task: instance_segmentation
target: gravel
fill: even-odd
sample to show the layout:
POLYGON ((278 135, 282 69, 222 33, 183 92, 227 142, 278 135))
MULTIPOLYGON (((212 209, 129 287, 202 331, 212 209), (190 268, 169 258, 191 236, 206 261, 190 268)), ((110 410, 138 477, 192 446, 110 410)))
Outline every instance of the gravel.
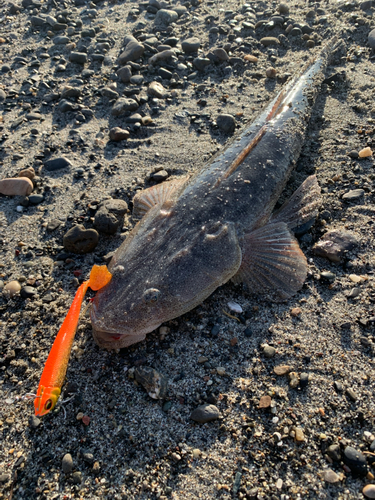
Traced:
POLYGON ((1 3, 0 163, 2 179, 15 179, 27 169, 27 194, 0 195, 0 352, 1 432, 0 479, 3 498, 52 500, 60 498, 167 499, 350 499, 374 498, 374 306, 374 84, 372 71, 374 54, 374 8, 372 2, 289 3, 219 3, 194 0, 185 5, 169 2, 21 1, 1 3), (276 303, 261 295, 249 296, 240 284, 226 283, 199 307, 148 335, 145 341, 118 352, 100 351, 93 341, 88 310, 82 312, 63 388, 62 405, 42 419, 33 417, 33 399, 48 352, 80 283, 87 278, 94 263, 106 263, 134 226, 132 199, 139 190, 193 173, 226 147, 231 135, 255 119, 281 88, 336 33, 344 42, 329 68, 315 107, 299 161, 277 205, 281 205, 309 174, 317 173, 324 203, 313 226, 297 236, 310 268, 304 288, 285 303, 276 303), (103 214, 108 218, 98 234, 93 225, 103 214), (227 307, 230 301, 240 305, 242 313, 227 307))

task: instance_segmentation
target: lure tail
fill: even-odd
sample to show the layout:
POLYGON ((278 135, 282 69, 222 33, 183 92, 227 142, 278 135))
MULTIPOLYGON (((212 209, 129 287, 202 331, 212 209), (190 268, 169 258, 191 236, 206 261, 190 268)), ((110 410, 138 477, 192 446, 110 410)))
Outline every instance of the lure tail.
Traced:
POLYGON ((40 381, 36 397, 34 401, 35 415, 42 416, 46 414, 54 408, 60 395, 62 386, 66 373, 71 350, 79 320, 80 312, 82 303, 88 288, 89 287, 96 291, 108 284, 112 276, 106 266, 100 266, 94 265, 90 274, 90 279, 82 284, 78 289, 74 299, 66 317, 59 331, 53 344, 45 365, 40 381))

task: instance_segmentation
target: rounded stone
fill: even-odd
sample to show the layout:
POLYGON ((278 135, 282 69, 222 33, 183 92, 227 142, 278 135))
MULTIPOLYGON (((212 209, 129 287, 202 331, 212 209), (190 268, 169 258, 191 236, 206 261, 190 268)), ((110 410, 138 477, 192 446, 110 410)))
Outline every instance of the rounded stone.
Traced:
POLYGON ((34 287, 30 286, 25 286, 21 291, 20 293, 21 297, 25 299, 34 297, 37 293, 37 291, 34 287))
POLYGON ((163 98, 167 95, 167 91, 161 83, 154 81, 152 82, 151 82, 147 90, 148 95, 158 98, 163 98))
POLYGON ((204 404, 195 409, 191 414, 190 418, 195 421, 199 423, 205 423, 218 419, 220 415, 218 408, 214 405, 210 404, 204 404))
POLYGON ((54 171, 71 166, 71 162, 67 159, 64 157, 60 157, 53 159, 49 160, 44 163, 44 168, 49 171, 54 171))
POLYGON ((263 348, 263 352, 265 356, 265 357, 270 358, 274 357, 276 353, 276 349, 274 347, 267 345, 266 344, 263 348))
POLYGON ((128 130, 120 128, 121 127, 114 127, 110 129, 109 134, 110 140, 117 142, 128 139, 130 133, 128 130))
POLYGON ((29 195, 29 202, 34 205, 37 205, 43 202, 44 200, 44 196, 40 194, 29 195))
POLYGON ((6 284, 3 289, 11 298, 17 294, 21 290, 21 286, 19 282, 15 280, 6 284))
POLYGON ((35 171, 33 167, 29 167, 25 169, 24 169, 19 172, 18 177, 26 177, 30 179, 30 180, 34 179, 35 175, 35 171))
POLYGON ((373 484, 368 484, 363 488, 362 492, 365 497, 369 499, 375 499, 375 485, 373 484))
POLYGON ((70 453, 66 453, 68 454, 65 454, 62 460, 62 468, 63 472, 67 474, 71 472, 73 468, 73 461, 72 457, 70 453))
POLYGON ((200 47, 201 43, 200 39, 196 37, 191 37, 181 42, 181 47, 184 52, 188 54, 192 53, 197 52, 200 47))
POLYGON ((117 70, 117 74, 123 83, 127 83, 129 82, 132 75, 131 67, 129 66, 126 66, 122 67, 117 70))
POLYGON ((280 43, 278 39, 279 38, 273 37, 265 37, 260 40, 260 41, 262 44, 263 45, 266 47, 274 45, 278 45, 280 43))
POLYGON ((69 56, 69 61, 72 62, 79 64, 85 64, 87 61, 87 54, 82 52, 71 52, 69 56))
POLYGON ((157 13, 155 19, 155 25, 168 25, 178 20, 178 15, 176 11, 165 9, 160 9, 157 13))
POLYGON ((93 250, 97 245, 99 240, 99 236, 97 231, 93 229, 85 229, 83 225, 76 225, 69 230, 63 237, 63 245, 66 251, 74 253, 81 254, 87 253, 93 250))
POLYGON ((136 111, 137 110, 139 106, 137 102, 133 99, 127 98, 119 98, 115 103, 113 107, 111 112, 113 116, 120 116, 128 112, 136 111))
POLYGON ((17 178, 2 179, 0 182, 0 193, 7 196, 26 196, 30 195, 33 189, 33 184, 29 178, 25 177, 19 177, 17 178))
POLYGON ((340 477, 332 469, 328 469, 323 472, 323 475, 325 482, 332 484, 336 484, 340 482, 340 477))
POLYGON ((372 29, 368 35, 368 43, 371 49, 375 50, 375 29, 372 29))
POLYGON ((365 456, 361 452, 350 446, 347 446, 344 451, 343 460, 345 464, 349 467, 351 471, 354 476, 365 477, 368 471, 368 467, 367 462, 365 456))
POLYGON ((284 3, 280 3, 278 7, 278 12, 283 15, 289 15, 289 8, 288 4, 284 3))
POLYGON ((131 61, 135 61, 140 58, 143 54, 145 49, 144 45, 139 42, 132 36, 129 36, 124 39, 125 45, 125 49, 121 54, 118 59, 118 63, 121 65, 125 65, 126 63, 131 61))
POLYGON ((120 219, 114 214, 109 212, 105 207, 101 207, 96 213, 94 221, 94 225, 96 229, 100 232, 107 234, 115 234, 119 226, 121 225, 122 219, 120 219))
POLYGON ((229 134, 234 132, 236 125, 236 121, 234 117, 232 115, 228 114, 222 114, 217 117, 216 122, 219 129, 225 133, 229 134))

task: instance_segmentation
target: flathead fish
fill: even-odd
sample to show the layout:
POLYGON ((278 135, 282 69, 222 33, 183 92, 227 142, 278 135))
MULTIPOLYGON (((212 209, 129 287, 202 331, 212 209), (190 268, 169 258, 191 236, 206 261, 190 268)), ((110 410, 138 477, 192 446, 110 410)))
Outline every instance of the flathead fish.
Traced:
POLYGON ((319 185, 315 176, 308 177, 286 204, 275 213, 274 208, 300 154, 313 105, 323 79, 325 69, 336 42, 332 40, 300 74, 287 84, 255 122, 234 139, 224 152, 218 154, 200 171, 190 177, 167 182, 148 188, 135 196, 133 215, 141 219, 114 255, 108 267, 113 276, 109 284, 99 291, 94 299, 91 315, 94 337, 99 346, 106 348, 122 348, 143 340, 146 335, 164 322, 180 316, 200 304, 218 287, 231 279, 245 283, 251 293, 271 292, 282 299, 287 299, 301 288, 306 278, 308 268, 306 259, 293 235, 292 229, 315 218, 321 202, 319 185))

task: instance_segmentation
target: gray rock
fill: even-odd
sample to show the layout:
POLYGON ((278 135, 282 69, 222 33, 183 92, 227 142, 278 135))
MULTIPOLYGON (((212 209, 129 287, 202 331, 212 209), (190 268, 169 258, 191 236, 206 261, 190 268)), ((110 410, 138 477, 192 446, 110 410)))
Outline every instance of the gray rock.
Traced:
POLYGON ((136 368, 134 373, 136 381, 143 386, 146 391, 151 398, 156 399, 163 399, 166 397, 168 389, 168 381, 165 376, 150 367, 145 366, 141 366, 136 368))
POLYGON ((204 423, 212 421, 218 419, 220 415, 218 408, 214 405, 210 404, 205 404, 200 406, 194 410, 193 411, 190 416, 191 419, 199 423, 204 423))
POLYGON ((72 474, 72 480, 74 484, 81 484, 82 480, 82 472, 78 471, 77 471, 72 474))
POLYGON ((228 61, 229 59, 229 57, 226 51, 222 48, 216 48, 212 50, 213 55, 217 58, 218 62, 228 61))
POLYGON ((46 21, 42 18, 38 16, 32 16, 30 20, 32 25, 32 26, 36 27, 40 27, 44 25, 46 21))
POLYGON ((61 97, 62 99, 74 97, 75 98, 80 97, 82 93, 81 89, 77 87, 73 87, 68 85, 62 88, 61 97))
POLYGON ((340 446, 336 444, 333 444, 329 446, 327 450, 327 454, 333 461, 338 462, 342 459, 341 458, 340 446))
POLYGON ((195 68, 199 71, 204 71, 204 70, 211 62, 209 58, 199 57, 198 57, 193 60, 193 64, 195 68))
POLYGON ((236 123, 235 119, 232 115, 228 114, 222 114, 217 117, 216 121, 218 128, 224 132, 225 133, 233 133, 235 129, 236 123))
POLYGON ((364 455, 359 451, 350 446, 347 446, 344 451, 343 460, 345 464, 349 467, 353 475, 354 476, 365 477, 368 471, 367 461, 364 455))
POLYGON ((136 85, 141 85, 144 79, 143 75, 133 75, 130 79, 130 83, 136 85))
POLYGON ((71 454, 67 453, 68 454, 65 454, 62 460, 62 468, 63 472, 67 474, 71 472, 73 468, 73 460, 71 454))
POLYGON ((336 484, 340 482, 340 477, 331 469, 326 469, 323 473, 323 477, 325 482, 332 484, 336 484))
POLYGON ((66 36, 61 35, 53 38, 53 43, 56 45, 65 45, 69 43, 70 42, 70 38, 66 36))
POLYGON ((22 288, 20 293, 21 297, 25 299, 34 297, 37 293, 37 291, 34 287, 30 286, 24 286, 26 287, 22 288))
POLYGON ((77 109, 77 106, 69 101, 65 99, 63 99, 59 102, 58 107, 59 111, 60 111, 64 113, 71 111, 73 111, 77 109))
POLYGON ((151 175, 151 179, 157 182, 161 182, 165 181, 168 177, 169 176, 168 172, 164 170, 159 170, 161 171, 156 172, 151 175))
POLYGON ((181 43, 182 50, 186 53, 189 54, 195 52, 200 48, 201 42, 199 38, 195 37, 192 37, 185 40, 181 43))
POLYGON ((121 54, 118 59, 118 64, 123 65, 130 61, 134 61, 138 59, 143 55, 145 47, 132 36, 127 36, 124 41, 125 45, 125 50, 121 54))
POLYGON ((0 89, 0 102, 3 102, 6 98, 6 94, 3 89, 0 89))
POLYGON ((102 233, 109 234, 115 234, 118 228, 121 224, 121 220, 118 219, 115 214, 110 213, 105 207, 101 207, 95 214, 94 225, 97 230, 102 233))
POLYGON ((371 30, 368 36, 368 43, 371 49, 375 50, 375 29, 374 29, 372 30, 371 30))
POLYGON ((139 106, 137 102, 133 99, 127 98, 119 98, 114 104, 111 112, 113 116, 120 116, 128 112, 136 111, 137 110, 139 106))
POLYGON ((5 483, 9 481, 11 477, 11 475, 6 473, 1 473, 0 476, 0 483, 5 483))
POLYGON ((333 262, 341 262, 346 253, 358 245, 357 239, 351 232, 336 230, 325 233, 321 239, 314 245, 313 250, 314 254, 328 259, 333 262))
POLYGON ((85 229, 83 225, 76 225, 69 230, 63 237, 63 245, 66 251, 74 253, 81 254, 87 253, 93 250, 97 245, 99 240, 99 236, 97 231, 93 229, 85 229))
POLYGON ((161 83, 154 81, 152 82, 151 82, 147 90, 147 94, 154 97, 159 98, 161 99, 166 97, 168 92, 167 91, 161 83))
POLYGON ((35 429, 36 428, 41 424, 41 419, 40 419, 34 415, 31 415, 29 419, 29 425, 30 427, 35 429))
POLYGON ((155 19, 155 25, 159 25, 166 26, 178 20, 178 13, 173 10, 164 9, 160 9, 157 13, 155 19))
POLYGON ((175 57, 175 53, 173 50, 169 49, 164 51, 163 51, 156 54, 150 58, 149 57, 149 61, 148 61, 150 65, 154 65, 162 63, 162 62, 170 60, 173 57, 175 57))
POLYGON ((110 129, 109 134, 110 140, 117 142, 124 140, 125 140, 129 137, 130 133, 128 130, 120 128, 121 127, 114 127, 110 129))
POLYGON ((44 196, 40 194, 33 194, 29 196, 29 202, 33 205, 37 205, 43 202, 44 200, 44 196))
POLYGON ((273 37, 265 37, 260 40, 260 42, 266 47, 276 45, 277 45, 280 43, 278 39, 279 38, 273 37))
POLYGON ((263 352, 265 356, 265 357, 270 358, 274 357, 276 353, 276 349, 274 347, 267 345, 266 344, 263 348, 263 352))
POLYGON ((44 168, 49 171, 54 171, 59 170, 63 168, 69 167, 72 165, 70 161, 64 157, 60 157, 53 159, 49 160, 44 163, 44 168))
POLYGON ((87 54, 83 52, 71 52, 69 56, 69 61, 72 62, 79 64, 85 64, 87 61, 87 54))
POLYGON ((129 66, 124 66, 117 70, 117 74, 123 83, 127 83, 129 82, 132 75, 131 67, 129 66))
POLYGON ((119 93, 114 90, 108 87, 106 87, 101 90, 101 95, 109 99, 118 99, 119 97, 119 93))
POLYGON ((353 201, 358 199, 364 196, 365 191, 362 189, 354 189, 356 190, 352 190, 346 193, 342 196, 342 199, 348 201, 353 201))

